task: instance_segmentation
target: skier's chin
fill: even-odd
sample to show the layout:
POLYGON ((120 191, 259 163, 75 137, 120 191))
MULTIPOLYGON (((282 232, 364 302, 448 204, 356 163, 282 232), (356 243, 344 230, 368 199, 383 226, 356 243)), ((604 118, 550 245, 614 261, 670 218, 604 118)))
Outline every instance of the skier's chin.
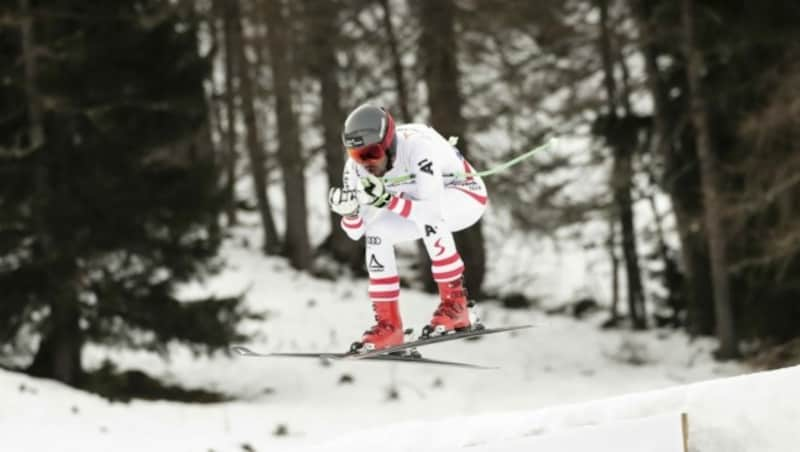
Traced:
POLYGON ((365 168, 368 172, 374 176, 381 177, 385 174, 385 169, 384 169, 379 166, 366 165, 365 168))

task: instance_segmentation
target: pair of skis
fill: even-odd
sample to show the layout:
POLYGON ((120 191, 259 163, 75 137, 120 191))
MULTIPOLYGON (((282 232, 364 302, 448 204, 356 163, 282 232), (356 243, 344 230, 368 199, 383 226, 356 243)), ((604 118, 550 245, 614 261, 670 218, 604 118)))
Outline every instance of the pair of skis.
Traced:
POLYGON ((442 342, 457 340, 529 328, 533 325, 522 325, 496 328, 483 328, 423 338, 387 348, 376 350, 370 350, 365 352, 355 351, 340 353, 260 353, 243 346, 234 346, 230 349, 240 356, 251 357, 279 357, 312 358, 324 360, 363 360, 386 361, 405 362, 440 365, 476 369, 496 369, 496 367, 490 367, 467 363, 424 358, 417 352, 415 348, 442 342))

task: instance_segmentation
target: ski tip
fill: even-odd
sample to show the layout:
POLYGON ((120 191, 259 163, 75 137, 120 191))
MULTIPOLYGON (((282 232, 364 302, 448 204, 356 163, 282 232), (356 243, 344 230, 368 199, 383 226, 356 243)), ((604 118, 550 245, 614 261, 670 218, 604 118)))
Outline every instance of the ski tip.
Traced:
POLYGON ((238 346, 231 346, 230 349, 233 352, 241 356, 247 356, 252 355, 255 353, 254 352, 246 347, 236 345, 238 346))
POLYGON ((525 325, 521 325, 517 328, 515 329, 525 329, 532 328, 535 326, 532 324, 527 324, 525 325))
POLYGON ((498 366, 491 366, 476 364, 471 364, 463 363, 465 364, 458 366, 460 367, 468 369, 477 370, 499 370, 502 369, 498 366))
POLYGON ((525 325, 518 325, 507 327, 501 327, 493 329, 490 328, 490 330, 495 330, 498 332, 511 331, 515 331, 532 328, 536 325, 531 324, 527 324, 525 325))

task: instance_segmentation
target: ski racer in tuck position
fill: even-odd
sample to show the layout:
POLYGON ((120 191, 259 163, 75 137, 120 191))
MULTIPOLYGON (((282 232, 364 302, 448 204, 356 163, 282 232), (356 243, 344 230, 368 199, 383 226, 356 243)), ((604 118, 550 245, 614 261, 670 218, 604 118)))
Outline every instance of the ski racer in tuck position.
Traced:
POLYGON ((330 188, 329 201, 331 209, 342 217, 340 225, 351 239, 357 240, 366 235, 366 264, 369 275, 369 296, 373 306, 376 322, 353 347, 353 351, 381 349, 404 343, 404 331, 399 308, 400 282, 396 262, 394 244, 422 239, 432 263, 432 275, 439 289, 440 302, 422 335, 436 335, 468 329, 472 326, 463 279, 464 265, 451 234, 477 223, 486 210, 488 199, 485 185, 472 168, 457 149, 433 128, 422 124, 395 125, 393 117, 384 109, 370 105, 361 105, 349 114, 344 124, 342 139, 349 157, 344 167, 343 186, 330 188), (383 179, 411 175, 407 183, 386 185, 383 179), (467 177, 453 178, 446 175, 463 172, 467 177))

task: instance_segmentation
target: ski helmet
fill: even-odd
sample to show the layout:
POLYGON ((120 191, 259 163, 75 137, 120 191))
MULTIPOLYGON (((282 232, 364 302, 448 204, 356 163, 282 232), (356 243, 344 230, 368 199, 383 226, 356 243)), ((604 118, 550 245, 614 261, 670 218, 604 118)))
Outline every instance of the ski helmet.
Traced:
POLYGON ((350 157, 360 163, 379 160, 390 153, 395 145, 395 123, 391 115, 385 109, 365 104, 358 107, 349 114, 345 121, 342 136, 343 143, 350 157))

